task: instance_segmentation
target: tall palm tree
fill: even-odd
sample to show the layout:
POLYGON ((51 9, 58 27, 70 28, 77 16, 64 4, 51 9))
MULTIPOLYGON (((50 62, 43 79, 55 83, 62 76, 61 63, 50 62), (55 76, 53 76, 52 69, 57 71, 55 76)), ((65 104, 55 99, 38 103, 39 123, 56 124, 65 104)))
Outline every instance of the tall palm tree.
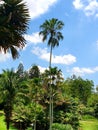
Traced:
POLYGON ((0 77, 0 94, 2 97, 4 104, 4 109, 5 117, 6 125, 6 129, 9 130, 10 122, 12 114, 13 104, 13 102, 15 98, 16 93, 16 89, 17 81, 16 76, 13 70, 14 69, 10 70, 3 70, 3 72, 0 77))
POLYGON ((5 53, 7 52, 11 52, 13 59, 14 59, 18 58, 19 54, 18 52, 18 48, 20 49, 24 47, 26 42, 24 38, 23 34, 26 33, 27 27, 28 29, 29 13, 25 3, 24 4, 23 0, 0 0, 0 51, 5 53))
MULTIPOLYGON (((49 64, 50 74, 51 72, 51 68, 52 54, 52 50, 55 46, 59 46, 59 41, 63 39, 63 36, 61 32, 60 32, 62 29, 64 25, 64 23, 63 22, 58 20, 59 19, 53 18, 52 19, 46 20, 40 27, 41 30, 39 34, 40 35, 44 36, 43 37, 43 42, 47 40, 48 40, 48 41, 47 45, 50 46, 50 59, 49 64)), ((52 89, 51 84, 50 82, 50 130, 52 130, 53 116, 52 100, 52 95, 51 97, 52 93, 52 89)))

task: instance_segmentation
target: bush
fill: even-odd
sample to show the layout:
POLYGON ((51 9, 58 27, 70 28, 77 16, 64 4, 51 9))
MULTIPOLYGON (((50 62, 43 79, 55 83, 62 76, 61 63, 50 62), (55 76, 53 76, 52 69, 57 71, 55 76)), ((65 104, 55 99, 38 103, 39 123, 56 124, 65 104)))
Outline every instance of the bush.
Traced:
POLYGON ((98 117, 98 103, 96 103, 94 107, 94 115, 97 119, 98 117))
POLYGON ((91 115, 85 114, 87 115, 83 115, 82 118, 84 120, 88 120, 95 119, 95 117, 91 115))
POLYGON ((55 130, 73 130, 73 129, 70 124, 65 124, 67 125, 56 123, 55 122, 52 126, 52 129, 55 130))
POLYGON ((31 129, 33 128, 29 127, 25 130, 33 130, 31 129))

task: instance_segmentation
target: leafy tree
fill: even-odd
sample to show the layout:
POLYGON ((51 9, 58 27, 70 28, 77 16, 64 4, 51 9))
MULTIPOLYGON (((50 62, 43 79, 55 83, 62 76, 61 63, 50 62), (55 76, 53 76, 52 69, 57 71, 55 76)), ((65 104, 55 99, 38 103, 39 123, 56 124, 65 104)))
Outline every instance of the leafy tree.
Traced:
POLYGON ((20 63, 18 67, 16 72, 18 77, 21 77, 19 78, 23 77, 24 71, 24 67, 22 63, 20 63))
POLYGON ((66 124, 70 124, 74 130, 78 130, 79 124, 79 119, 80 115, 78 111, 78 107, 79 103, 77 99, 72 98, 68 97, 67 97, 65 98, 64 98, 63 102, 60 103, 55 106, 54 113, 55 111, 54 117, 54 121, 55 123, 66 124))
POLYGON ((68 78, 67 81, 66 79, 63 85, 64 89, 63 89, 67 95, 69 95, 73 97, 74 98, 78 98, 80 101, 82 103, 86 105, 87 105, 87 102, 91 95, 93 90, 93 86, 94 86, 92 79, 91 81, 86 79, 87 80, 85 80, 80 77, 70 77, 72 78, 68 78))
POLYGON ((29 75, 28 71, 24 70, 24 65, 21 63, 20 63, 17 68, 16 72, 18 80, 20 83, 24 81, 27 81, 29 79, 29 75))
POLYGON ((13 107, 13 103, 16 95, 17 90, 16 92, 17 88, 16 90, 17 85, 17 81, 16 76, 12 68, 11 70, 6 69, 8 70, 3 70, 3 72, 0 78, 0 93, 1 93, 4 104, 4 110, 5 116, 6 126, 7 130, 9 130, 9 127, 11 119, 13 107))
POLYGON ((24 38, 23 34, 27 32, 26 31, 28 26, 29 17, 29 13, 25 3, 24 4, 23 0, 1 0, 0 3, 0 51, 3 51, 5 53, 9 51, 11 52, 12 56, 14 59, 18 58, 19 54, 18 52, 18 48, 23 48, 25 46, 26 40, 24 38))
POLYGON ((88 106, 93 107, 96 105, 94 104, 98 104, 98 93, 92 93, 88 100, 88 106))
POLYGON ((98 118, 98 92, 93 92, 89 98, 88 101, 88 105, 87 103, 88 107, 87 113, 94 116, 98 118))
POLYGON ((35 104, 34 105, 34 109, 33 113, 35 114, 33 124, 34 122, 34 130, 36 130, 37 120, 38 112, 37 111, 37 107, 39 103, 41 96, 42 91, 41 90, 40 82, 40 78, 37 78, 35 74, 35 79, 33 76, 33 80, 29 80, 29 86, 32 91, 31 90, 30 94, 32 98, 31 99, 31 103, 35 104))
POLYGON ((40 76, 40 71, 37 65, 33 65, 29 71, 29 77, 32 78, 39 78, 40 76))
MULTIPOLYGON (((18 104, 15 104, 14 107, 12 119, 13 122, 17 129, 18 128, 20 130, 27 130, 27 126, 28 127, 33 123, 34 126, 35 120, 35 118, 39 119, 38 118, 41 113, 43 116, 43 110, 41 105, 40 104, 36 104, 36 114, 35 111, 35 104, 34 103, 30 103, 30 102, 27 104, 25 104, 21 102, 19 103, 18 101, 18 104)), ((37 120, 37 124, 39 124, 40 121, 41 123, 41 118, 39 122, 39 120, 37 120)))
POLYGON ((98 84, 96 87, 96 91, 98 94, 98 84))
POLYGON ((94 115, 97 119, 98 117, 98 104, 97 102, 94 106, 94 115))
MULTIPOLYGON (((50 103, 49 105, 50 99, 49 100, 50 94, 50 92, 49 94, 50 90, 50 84, 52 88, 52 91, 51 95, 52 103, 51 101, 52 109, 53 109, 54 109, 55 105, 56 105, 61 102, 62 98, 61 87, 61 85, 63 81, 62 71, 60 70, 56 67, 53 68, 51 68, 51 73, 50 75, 50 70, 48 70, 46 69, 44 73, 43 72, 41 76, 42 82, 42 86, 43 92, 42 97, 40 103, 43 105, 45 113, 46 113, 46 120, 49 121, 49 115, 48 111, 49 107, 50 103)), ((53 115, 53 110, 52 110, 52 117, 53 115)))
MULTIPOLYGON (((29 120, 31 120, 30 117, 29 118, 27 117, 30 116, 31 110, 30 103, 31 105, 31 98, 30 93, 32 93, 32 91, 27 84, 28 84, 28 80, 27 82, 28 79, 24 81, 25 80, 20 80, 19 78, 18 86, 18 90, 15 100, 13 112, 12 117, 12 121, 16 127, 20 130, 24 130, 23 129, 25 130, 31 121, 29 120)), ((32 116, 32 120, 34 115, 33 113, 33 115, 31 114, 32 116)))
MULTIPOLYGON (((50 56, 49 67, 51 71, 51 66, 52 54, 52 50, 55 46, 59 46, 59 41, 63 39, 63 36, 61 32, 59 31, 63 28, 64 24, 63 22, 58 20, 58 19, 53 18, 49 20, 46 20, 40 27, 41 30, 39 34, 40 35, 44 36, 43 37, 43 42, 48 39, 48 41, 47 45, 50 46, 50 56)), ((52 106, 51 102, 52 104, 51 91, 52 93, 52 89, 50 86, 50 130, 52 129, 52 121, 53 123, 52 118, 53 118, 52 115, 53 112, 51 111, 53 110, 52 106)))
POLYGON ((13 117, 13 122, 15 123, 15 127, 16 125, 20 130, 25 129, 32 123, 34 124, 34 128, 36 129, 36 125, 39 126, 36 124, 39 124, 38 117, 39 117, 39 113, 43 114, 43 109, 42 105, 39 104, 39 102, 41 99, 41 95, 42 91, 41 89, 40 82, 39 78, 34 78, 32 79, 28 79, 21 82, 19 82, 18 92, 16 96, 16 101, 14 106, 13 117), (17 108, 16 110, 16 105, 17 106, 20 106, 18 107, 17 108), (24 109, 24 110, 22 113, 21 111, 24 109), (20 110, 20 114, 19 112, 20 110))

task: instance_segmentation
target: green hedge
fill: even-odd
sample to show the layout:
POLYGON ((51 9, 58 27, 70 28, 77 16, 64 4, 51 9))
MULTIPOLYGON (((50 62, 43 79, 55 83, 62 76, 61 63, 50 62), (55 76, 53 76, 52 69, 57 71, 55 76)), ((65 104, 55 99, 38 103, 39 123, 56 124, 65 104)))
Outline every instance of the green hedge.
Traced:
POLYGON ((70 126, 72 125, 66 124, 67 125, 63 124, 54 123, 52 126, 52 130, 72 130, 74 129, 70 126))

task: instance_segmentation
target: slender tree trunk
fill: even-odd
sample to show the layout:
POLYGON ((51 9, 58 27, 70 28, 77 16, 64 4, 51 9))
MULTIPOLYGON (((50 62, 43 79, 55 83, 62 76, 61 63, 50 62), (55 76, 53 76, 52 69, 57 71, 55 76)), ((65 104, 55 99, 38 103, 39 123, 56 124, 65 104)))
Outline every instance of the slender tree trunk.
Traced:
POLYGON ((53 111, 52 106, 52 92, 51 79, 52 81, 51 72, 51 67, 52 55, 52 46, 51 44, 50 53, 50 60, 49 64, 50 76, 50 102, 49 100, 50 104, 49 108, 50 120, 50 130, 52 130, 53 117, 51 116, 53 116, 52 112, 53 114, 52 109, 53 111))
POLYGON ((51 105, 51 110, 52 122, 53 124, 53 88, 52 90, 52 94, 51 105))
MULTIPOLYGON (((34 122, 34 130, 36 130, 36 119, 38 119, 36 118, 37 116, 36 114, 38 114, 36 113, 36 109, 37 109, 37 88, 36 88, 36 92, 35 93, 36 93, 36 95, 35 95, 35 122, 34 122)), ((36 87, 36 86, 35 86, 36 87)))
POLYGON ((11 114, 12 116, 11 112, 12 114, 12 107, 9 105, 5 105, 4 108, 5 117, 6 125, 6 129, 9 130, 10 124, 11 114))
POLYGON ((49 110, 50 108, 49 112, 50 110, 50 130, 52 130, 52 95, 51 97, 52 93, 51 95, 52 90, 51 89, 51 84, 50 86, 50 102, 49 100, 50 104, 49 108, 50 106, 49 110))
POLYGON ((6 129, 9 130, 9 125, 10 127, 9 120, 6 125, 6 129))
POLYGON ((51 67, 52 55, 52 46, 51 44, 50 53, 50 59, 49 63, 50 75, 51 73, 51 67))

